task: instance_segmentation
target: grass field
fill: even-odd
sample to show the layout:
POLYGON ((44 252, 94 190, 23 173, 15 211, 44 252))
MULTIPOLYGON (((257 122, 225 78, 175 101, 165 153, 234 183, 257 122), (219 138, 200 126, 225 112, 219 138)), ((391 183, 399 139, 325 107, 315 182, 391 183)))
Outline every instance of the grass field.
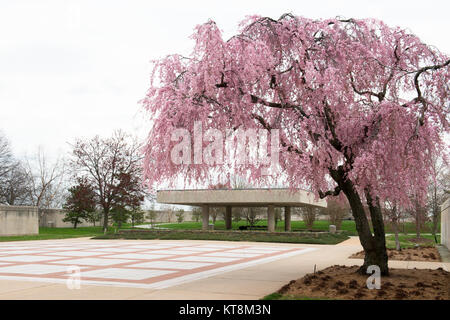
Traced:
MULTIPOLYGON (((16 241, 37 240, 60 239, 72 238, 87 237, 91 237, 103 234, 103 226, 97 226, 95 227, 77 227, 76 229, 72 228, 59 228, 39 227, 39 235, 8 236, 0 236, 0 242, 9 241, 16 241)), ((114 225, 108 228, 108 233, 112 233, 118 228, 114 225)), ((123 224, 121 228, 129 228, 132 226, 129 224, 123 224)))
MULTIPOLYGON (((175 235, 165 235, 160 239, 187 239, 210 240, 249 241, 282 242, 308 243, 315 244, 334 244, 345 240, 347 235, 357 235, 354 221, 347 220, 342 222, 341 229, 345 231, 345 238, 332 236, 330 237, 322 236, 318 238, 312 236, 293 239, 291 236, 279 236, 275 239, 266 235, 252 235, 248 236, 243 233, 239 233, 239 235, 199 235, 184 233, 179 233, 175 235)), ((7 241, 41 240, 54 239, 61 239, 83 237, 92 237, 103 236, 102 226, 95 227, 63 228, 56 228, 40 227, 38 235, 22 236, 6 236, 0 237, 0 242, 7 241)), ((175 230, 200 230, 202 225, 201 222, 185 222, 181 223, 161 224, 158 226, 175 230)), ((401 247, 412 247, 416 244, 407 240, 415 237, 415 225, 412 223, 405 223, 402 229, 411 234, 410 235, 400 234, 401 247)), ((315 221, 312 230, 328 230, 330 222, 325 220, 315 221)), ((305 225, 303 221, 291 221, 292 231, 306 229, 305 225)), ((119 236, 113 234, 119 229, 115 226, 108 228, 108 233, 107 237, 116 238, 119 236)), ((225 230, 225 224, 223 220, 218 220, 215 224, 215 230, 225 230)), ((395 247, 394 236, 387 235, 387 247, 391 248, 395 247)), ((232 227, 235 231, 241 226, 247 225, 246 221, 232 222, 232 227)), ((277 226, 276 231, 284 231, 284 222, 280 221, 277 226)), ((431 225, 427 224, 422 230, 423 233, 430 232, 431 225)), ((267 225, 267 220, 261 220, 256 225, 267 225)), ((131 227, 129 224, 123 224, 121 229, 127 229, 131 227)), ((389 225, 385 227, 387 233, 393 232, 389 225)), ((431 235, 422 235, 422 237, 434 240, 431 235)), ((429 242, 421 245, 433 245, 435 242, 429 242)), ((154 236, 147 236, 148 239, 154 236)))
MULTIPOLYGON (((185 230, 202 229, 202 222, 183 222, 181 223, 170 223, 157 225, 160 227, 178 230, 185 230)), ((350 220, 346 220, 342 222, 341 230, 346 231, 348 235, 357 235, 355 222, 350 220)), ((321 230, 328 231, 330 222, 326 220, 319 220, 314 222, 312 229, 315 230, 321 230)), ((400 226, 400 231, 403 233, 415 233, 415 223, 407 222, 400 226)), ((306 229, 305 223, 302 221, 291 221, 291 228, 294 232, 296 229, 306 229)), ((247 225, 246 221, 243 220, 238 222, 232 221, 232 229, 237 230, 241 226, 247 225)), ((225 222, 222 220, 218 220, 213 227, 217 230, 225 230, 225 222)), ((420 232, 427 233, 431 232, 431 223, 427 223, 420 232)), ((284 231, 284 220, 277 223, 276 231, 284 231)), ((392 233, 393 231, 392 227, 388 224, 385 227, 386 233, 392 233)), ((261 220, 255 225, 267 225, 267 220, 261 220)))
POLYGON ((0 237, 0 242, 5 241, 15 241, 36 240, 59 239, 71 238, 84 237, 90 237, 98 235, 103 234, 102 226, 96 227, 80 227, 75 229, 71 228, 56 228, 40 227, 38 235, 11 236, 4 236, 0 237))
MULTIPOLYGON (((401 248, 409 248, 413 247, 417 244, 418 244, 422 247, 434 246, 436 244, 435 240, 433 236, 429 234, 425 235, 421 235, 421 239, 427 239, 432 241, 427 241, 413 242, 409 240, 412 239, 416 238, 416 234, 400 234, 399 236, 399 240, 401 248)), ((395 248, 395 236, 393 235, 388 235, 390 236, 386 236, 386 247, 389 248, 395 248)), ((437 240, 439 244, 440 242, 440 235, 437 235, 437 240)))

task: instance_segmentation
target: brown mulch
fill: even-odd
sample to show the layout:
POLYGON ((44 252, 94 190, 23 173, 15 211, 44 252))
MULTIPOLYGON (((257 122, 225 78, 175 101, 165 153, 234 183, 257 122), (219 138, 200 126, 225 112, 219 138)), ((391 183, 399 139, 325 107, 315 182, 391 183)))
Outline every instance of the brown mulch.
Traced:
MULTIPOLYGON (((393 249, 387 249, 388 257, 389 260, 414 261, 422 261, 439 262, 441 261, 440 256, 438 250, 434 247, 416 247, 412 248, 405 248, 400 251, 393 249)), ((364 259, 364 250, 350 256, 352 258, 364 259)))
POLYGON ((278 293, 289 298, 302 297, 335 299, 354 300, 365 300, 369 299, 386 300, 450 300, 450 273, 440 268, 435 270, 425 269, 397 269, 391 268, 389 277, 381 277, 381 288, 369 290, 366 284, 367 278, 371 275, 362 275, 357 273, 359 266, 353 266, 349 267, 336 265, 314 273, 308 274, 297 280, 293 280, 279 290, 278 293))

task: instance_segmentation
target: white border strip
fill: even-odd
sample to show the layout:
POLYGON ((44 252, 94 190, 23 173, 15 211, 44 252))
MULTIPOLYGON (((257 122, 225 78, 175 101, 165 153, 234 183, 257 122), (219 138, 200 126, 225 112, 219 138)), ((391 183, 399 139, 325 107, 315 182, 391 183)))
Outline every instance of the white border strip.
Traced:
MULTIPOLYGON (((317 248, 305 248, 273 256, 250 261, 205 271, 178 277, 149 284, 141 284, 111 281, 83 280, 81 271, 81 286, 86 285, 107 286, 128 287, 150 289, 162 289, 185 283, 210 277, 216 275, 256 265, 270 262, 289 257, 317 250, 317 248)), ((17 276, 0 276, 0 280, 16 280, 51 283, 59 283, 64 284, 68 281, 66 279, 46 278, 40 278, 17 276)))

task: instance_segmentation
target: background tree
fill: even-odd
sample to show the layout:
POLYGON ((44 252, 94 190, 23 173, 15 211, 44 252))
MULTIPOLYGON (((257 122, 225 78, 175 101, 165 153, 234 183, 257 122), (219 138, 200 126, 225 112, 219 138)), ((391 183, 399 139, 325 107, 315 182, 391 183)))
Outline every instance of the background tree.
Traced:
POLYGON ((124 172, 120 172, 118 176, 118 183, 115 187, 113 204, 112 209, 113 215, 112 215, 114 222, 118 223, 118 228, 121 228, 122 223, 126 223, 130 218, 134 227, 135 220, 142 221, 143 215, 140 206, 144 199, 145 195, 141 182, 140 167, 136 167, 134 171, 124 172))
POLYGON ((240 208, 232 208, 232 217, 234 218, 232 218, 234 222, 240 222, 242 219, 242 209, 240 208))
POLYGON ((197 207, 193 207, 192 210, 192 217, 195 222, 199 222, 202 216, 202 212, 201 208, 197 207))
POLYGON ((120 205, 117 205, 112 207, 110 211, 112 220, 117 226, 117 230, 118 229, 122 228, 122 225, 128 222, 128 220, 130 217, 131 210, 125 207, 120 205))
POLYGON ((310 206, 305 206, 307 207, 300 207, 298 208, 301 214, 303 220, 305 224, 305 227, 309 230, 311 230, 318 214, 318 210, 317 209, 310 206))
POLYGON ((26 172, 22 163, 14 158, 11 148, 10 143, 6 137, 0 131, 0 204, 21 205, 30 204, 29 193, 29 183, 26 172))
POLYGON ((27 173, 21 162, 17 161, 11 166, 9 171, 3 175, 0 179, 0 203, 5 203, 11 205, 27 205, 31 204, 29 196, 31 191, 28 177, 27 173))
POLYGON ((86 178, 93 187, 97 195, 98 203, 103 213, 103 229, 106 234, 108 225, 109 213, 115 205, 117 218, 124 213, 120 203, 124 196, 125 185, 128 178, 133 188, 137 185, 133 184, 140 178, 141 159, 139 150, 140 146, 136 139, 127 134, 119 130, 113 133, 112 137, 108 138, 101 138, 98 136, 88 140, 77 139, 73 145, 71 165, 79 176, 86 178))
POLYGON ((417 199, 417 196, 412 196, 413 207, 407 209, 406 211, 409 216, 414 220, 416 233, 416 238, 420 240, 421 234, 421 230, 425 225, 425 224, 428 219, 428 215, 426 205, 421 203, 421 201, 417 199))
POLYGON ((276 207, 274 208, 274 212, 275 228, 276 228, 279 221, 282 221, 282 208, 278 207, 276 207))
POLYGON ((95 227, 97 222, 101 221, 102 216, 102 212, 97 209, 96 210, 92 212, 88 212, 86 215, 86 221, 87 221, 93 225, 95 227))
POLYGON ((119 182, 115 188, 116 188, 115 192, 116 196, 113 202, 115 206, 119 206, 127 208, 130 212, 140 210, 140 206, 143 201, 145 197, 145 193, 142 186, 141 179, 141 172, 140 167, 136 167, 136 172, 121 172, 118 178, 119 182))
POLYGON ((10 171, 13 166, 13 155, 11 149, 10 143, 6 137, 1 131, 0 133, 0 180, 4 176, 10 171))
POLYGON ((175 212, 173 211, 175 211, 173 207, 171 206, 167 206, 164 211, 165 211, 167 218, 168 222, 171 223, 173 221, 175 212))
POLYGON ((327 199, 327 208, 324 209, 324 213, 329 217, 330 223, 330 224, 335 225, 337 230, 341 230, 342 221, 349 213, 350 207, 349 209, 348 203, 345 199, 345 201, 339 201, 336 199, 332 199, 331 197, 327 199))
POLYGON ((130 212, 130 219, 132 227, 133 227, 137 224, 140 224, 144 222, 145 218, 145 212, 139 207, 135 207, 137 208, 133 208, 130 212))
POLYGON ((222 130, 242 127, 246 129, 280 130, 280 171, 273 170, 271 178, 285 177, 290 187, 295 188, 310 185, 313 191, 322 198, 343 193, 349 202, 365 257, 359 272, 365 273, 368 265, 379 265, 382 275, 389 275, 385 233, 381 205, 387 198, 403 207, 412 207, 409 194, 418 193, 420 202, 424 203, 430 170, 431 156, 443 152, 442 134, 449 131, 449 58, 434 47, 426 45, 416 36, 400 28, 392 28, 374 19, 332 19, 316 20, 285 14, 278 19, 253 16, 242 22, 239 33, 227 40, 223 40, 220 30, 213 21, 197 26, 193 36, 195 46, 191 56, 171 55, 156 62, 152 75, 151 85, 143 101, 144 106, 152 115, 152 126, 145 148, 145 178, 151 187, 159 182, 182 177, 187 181, 204 181, 213 170, 221 180, 226 180, 231 167, 235 174, 247 177, 254 183, 261 183, 269 178, 261 174, 262 164, 257 162, 236 165, 197 163, 190 165, 172 163, 169 152, 177 142, 171 140, 171 131, 181 127, 194 134, 194 121, 201 121, 203 130, 212 129, 222 130), (363 207, 368 207, 373 233, 363 207))
POLYGON ((177 218, 177 222, 180 223, 184 221, 184 209, 181 209, 177 210, 176 216, 177 218))
POLYGON ((242 211, 247 222, 247 226, 248 225, 252 227, 256 225, 261 219, 260 217, 262 213, 262 209, 261 208, 253 207, 250 207, 246 208, 241 208, 242 211))
POLYGON ((402 211, 401 208, 399 208, 395 202, 393 203, 387 200, 385 203, 385 208, 383 208, 383 212, 392 226, 394 233, 396 248, 396 250, 400 251, 401 249, 399 238, 399 223, 402 215, 402 211))
POLYGON ((26 172, 29 185, 28 189, 29 193, 29 198, 32 205, 38 207, 39 215, 40 220, 44 211, 40 210, 41 209, 55 207, 53 208, 61 207, 64 201, 66 167, 64 159, 58 158, 52 162, 44 152, 42 148, 39 147, 36 153, 31 157, 27 157, 24 165, 26 172))
MULTIPOLYGON (((209 212, 210 212, 210 216, 212 220, 212 221, 214 225, 218 217, 224 217, 225 215, 226 209, 223 207, 210 207, 209 212)), ((207 187, 210 189, 220 190, 223 189, 230 189, 230 185, 229 184, 219 183, 215 184, 209 183, 211 184, 207 187)))
POLYGON ((153 203, 151 207, 147 212, 147 213, 146 217, 149 221, 152 227, 153 227, 154 224, 157 218, 157 212, 154 208, 154 207, 153 203))
POLYGON ((95 212, 96 208, 96 195, 92 187, 86 179, 78 179, 78 184, 68 189, 69 194, 63 207, 67 212, 63 220, 65 222, 69 222, 73 224, 74 228, 80 223, 84 220, 87 221, 89 220, 89 214, 95 212))

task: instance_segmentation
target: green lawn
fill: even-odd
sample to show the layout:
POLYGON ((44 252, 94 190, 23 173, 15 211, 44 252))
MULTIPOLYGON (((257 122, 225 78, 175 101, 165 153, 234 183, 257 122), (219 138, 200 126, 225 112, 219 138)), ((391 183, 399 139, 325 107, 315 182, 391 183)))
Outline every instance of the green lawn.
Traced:
MULTIPOLYGON (((185 230, 202 229, 202 222, 183 222, 181 223, 160 224, 158 227, 180 230, 185 230)), ((347 232, 348 235, 357 235, 355 224, 355 222, 350 220, 342 221, 341 229, 347 232)), ((326 220, 319 220, 314 222, 312 229, 315 230, 321 230, 328 231, 330 222, 326 220)), ((415 233, 415 224, 408 222, 400 227, 400 232, 415 233)), ((291 221, 291 228, 294 232, 297 229, 307 229, 303 221, 291 221)), ((238 222, 232 221, 232 229, 237 230, 241 226, 248 225, 244 219, 238 222)), ((214 227, 217 230, 225 230, 225 222, 222 220, 217 220, 214 227)), ((421 232, 427 233, 431 232, 431 223, 427 223, 422 229, 421 232)), ((276 231, 284 231, 284 220, 277 223, 276 231)), ((386 233, 392 233, 393 231, 392 227, 388 224, 385 227, 386 233)), ((267 225, 267 220, 261 220, 255 225, 267 225)))
MULTIPOLYGON (((342 230, 346 230, 345 234, 337 237, 328 237, 322 236, 318 238, 305 236, 301 238, 293 239, 287 236, 278 236, 274 240, 265 235, 246 235, 242 232, 237 235, 199 235, 183 233, 179 233, 175 235, 165 235, 160 239, 188 239, 209 240, 250 241, 289 242, 319 244, 323 243, 328 244, 338 243, 346 239, 346 235, 357 235, 354 221, 342 221, 342 230)), ((102 226, 96 227, 62 228, 53 228, 43 227, 39 228, 39 235, 21 236, 6 236, 0 237, 0 242, 5 241, 14 241, 35 240, 58 239, 103 236, 102 226)), ((180 223, 162 224, 161 227, 177 230, 200 230, 202 222, 184 222, 180 223)), ((413 247, 415 244, 407 240, 415 237, 415 234, 404 235, 400 233, 400 238, 402 247, 413 247)), ((315 221, 313 228, 315 230, 328 230, 329 222, 325 220, 315 221)), ((293 231, 297 230, 306 229, 303 221, 292 221, 291 225, 293 231)), ((415 227, 414 223, 405 223, 404 230, 410 233, 415 233, 415 227)), ((225 224, 223 220, 218 220, 215 224, 215 230, 225 230, 225 224)), ((241 226, 247 225, 246 221, 232 222, 232 227, 235 231, 241 226)), ((387 247, 391 248, 395 247, 394 236, 387 236, 387 247)), ((113 226, 108 229, 108 237, 117 237, 114 233, 118 230, 117 226, 113 226)), ((276 231, 284 231, 284 222, 280 221, 277 226, 276 231)), ((430 228, 431 224, 427 224, 421 232, 430 232, 430 228)), ((266 220, 261 220, 256 225, 267 225, 266 220)), ((129 224, 123 224, 121 228, 126 229, 132 226, 129 224)), ((422 235, 422 237, 434 240, 431 235, 422 235)), ((390 226, 386 226, 386 233, 392 232, 390 226)), ((149 239, 154 236, 145 236, 149 239)))
MULTIPOLYGON (((416 238, 416 234, 412 234, 407 234, 409 235, 401 234, 399 235, 399 239, 401 248, 409 248, 413 247, 417 244, 414 242, 409 241, 410 239, 415 238, 416 238)), ((433 236, 428 234, 429 235, 421 235, 421 239, 423 238, 427 239, 432 240, 432 242, 424 241, 425 242, 420 242, 419 245, 423 247, 431 246, 435 246, 436 244, 435 240, 433 236)), ((395 236, 393 235, 388 235, 390 236, 386 236, 386 247, 389 248, 395 248, 395 236)), ((437 235, 437 238, 439 244, 440 242, 440 235, 437 235)))
MULTIPOLYGON (((73 228, 56 228, 40 227, 38 235, 11 236, 4 236, 0 237, 0 242, 9 241, 15 241, 36 240, 59 239, 73 238, 82 237, 91 237, 103 234, 103 229, 100 225, 95 227, 79 227, 75 229, 73 228)), ((114 230, 112 226, 110 229, 109 227, 109 232, 112 232, 114 230)))

